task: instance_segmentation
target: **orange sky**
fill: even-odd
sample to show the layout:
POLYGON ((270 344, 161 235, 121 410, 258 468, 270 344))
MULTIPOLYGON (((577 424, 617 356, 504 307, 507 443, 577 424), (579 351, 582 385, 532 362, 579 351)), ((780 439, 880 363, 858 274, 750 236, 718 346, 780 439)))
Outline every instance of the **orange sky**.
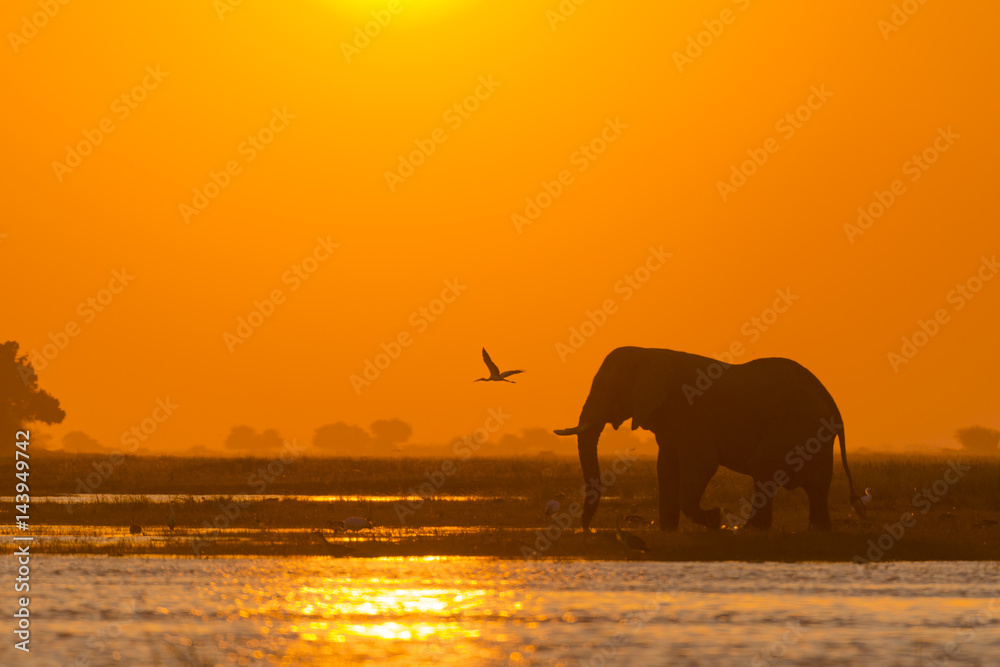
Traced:
POLYGON ((198 443, 216 449, 237 423, 308 442, 318 425, 398 417, 414 426, 414 442, 439 442, 482 426, 492 406, 511 414, 502 431, 572 426, 603 355, 619 345, 663 347, 711 355, 743 342, 741 361, 763 356, 788 356, 806 365, 827 385, 842 409, 852 448, 951 443, 954 429, 974 424, 1000 427, 997 339, 1000 280, 987 280, 970 300, 952 292, 1000 250, 995 183, 998 150, 995 29, 1000 8, 991 3, 907 3, 911 17, 891 3, 793 2, 585 3, 563 18, 557 2, 420 1, 246 0, 224 12, 210 0, 161 3, 69 2, 48 18, 35 0, 9 0, 0 10, 7 45, 0 60, 4 103, 0 269, 8 286, 0 335, 38 352, 70 324, 77 333, 39 372, 41 385, 60 399, 68 417, 51 434, 83 430, 109 447, 167 396, 179 406, 146 444, 155 451, 180 451, 198 443), (356 391, 350 379, 402 332, 412 341, 371 384, 356 391), (911 360, 894 369, 888 356, 941 308, 944 323, 911 360), (614 311, 577 352, 560 354, 558 345, 609 298, 614 311), (242 344, 224 336, 276 289, 283 301, 242 344), (478 383, 484 344, 502 368, 527 368, 517 384, 478 383), (881 196, 886 203, 897 179, 895 201, 862 233, 844 229, 881 196), (751 325, 786 289, 797 299, 764 332, 751 325), (433 322, 420 320, 450 280, 464 286, 433 322), (658 267, 637 290, 623 280, 648 262, 658 267), (536 213, 526 201, 547 191, 558 194, 536 213), (376 17, 375 37, 345 48, 376 17), (745 179, 732 176, 732 166, 757 156, 745 179), (411 169, 399 163, 422 145, 411 169), (650 260, 650 247, 671 257, 650 260))

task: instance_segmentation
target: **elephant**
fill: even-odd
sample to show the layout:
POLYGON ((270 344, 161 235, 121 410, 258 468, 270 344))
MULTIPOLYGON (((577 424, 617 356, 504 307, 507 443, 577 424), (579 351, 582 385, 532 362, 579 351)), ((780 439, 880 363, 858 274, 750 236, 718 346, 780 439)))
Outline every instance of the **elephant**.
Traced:
POLYGON ((831 394, 811 372, 791 359, 761 358, 739 364, 728 364, 712 358, 668 349, 620 347, 609 353, 598 370, 575 427, 554 431, 558 435, 576 435, 585 491, 581 523, 587 532, 604 490, 597 455, 598 440, 606 423, 616 429, 629 418, 633 429, 642 428, 653 432, 658 445, 659 529, 676 530, 680 513, 711 530, 721 528, 721 509, 701 509, 701 497, 719 465, 753 477, 756 491, 747 525, 766 530, 772 523, 772 501, 779 485, 789 489, 803 488, 808 496, 810 528, 830 529, 828 496, 832 475, 834 438, 839 437, 841 455, 849 486, 849 501, 859 515, 864 516, 863 504, 855 491, 847 461, 844 424, 831 394))

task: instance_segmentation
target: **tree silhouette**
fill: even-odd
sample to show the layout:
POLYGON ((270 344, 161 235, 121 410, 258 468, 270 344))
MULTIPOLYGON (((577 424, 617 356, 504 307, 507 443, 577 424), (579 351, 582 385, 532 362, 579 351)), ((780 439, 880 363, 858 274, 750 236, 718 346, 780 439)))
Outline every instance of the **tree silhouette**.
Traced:
POLYGON ((1000 443, 1000 431, 993 429, 980 426, 975 426, 959 429, 956 433, 956 437, 964 448, 972 453, 985 453, 998 454, 998 443, 1000 443))
POLYGON ((22 430, 26 424, 33 422, 52 424, 61 422, 66 417, 57 399, 38 387, 36 374, 26 355, 18 356, 19 344, 13 340, 0 345, 0 438, 13 438, 15 431, 22 430))
POLYGON ((397 418, 387 420, 376 420, 371 424, 370 429, 376 442, 379 444, 390 446, 406 442, 412 436, 412 429, 410 425, 403 421, 397 418))
POLYGON ((233 428, 223 444, 228 450, 238 450, 251 455, 258 455, 269 454, 282 448, 283 440, 275 429, 267 429, 258 434, 251 426, 241 425, 233 428))
POLYGON ((360 455, 386 454, 395 451, 398 445, 405 443, 412 434, 412 426, 397 418, 373 421, 370 428, 371 433, 361 427, 343 422, 338 422, 321 426, 314 433, 313 443, 317 448, 331 452, 360 455))

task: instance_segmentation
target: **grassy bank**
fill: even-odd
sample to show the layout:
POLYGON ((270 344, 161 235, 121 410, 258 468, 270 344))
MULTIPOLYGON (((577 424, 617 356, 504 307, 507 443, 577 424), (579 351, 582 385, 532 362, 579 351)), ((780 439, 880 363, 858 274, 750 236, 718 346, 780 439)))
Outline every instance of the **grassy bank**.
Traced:
MULTIPOLYGON (((328 529, 328 521, 355 515, 370 515, 376 527, 350 543, 356 556, 475 555, 500 557, 625 558, 613 535, 614 512, 642 516, 627 529, 649 542, 650 553, 627 556, 663 560, 854 560, 975 560, 1000 558, 1000 462, 996 459, 962 459, 962 469, 942 457, 852 456, 852 472, 859 487, 871 487, 874 498, 863 521, 849 508, 846 478, 838 464, 830 496, 832 532, 807 531, 808 507, 804 492, 779 490, 775 498, 774 525, 767 534, 743 530, 711 533, 682 519, 681 531, 664 534, 652 525, 657 515, 655 461, 639 458, 613 483, 594 521, 595 534, 583 534, 576 519, 566 531, 542 513, 546 501, 561 492, 564 511, 581 496, 579 464, 573 459, 472 459, 463 462, 432 459, 299 459, 267 472, 267 459, 189 459, 169 457, 130 457, 115 466, 96 491, 104 496, 97 502, 72 505, 32 501, 31 524, 44 538, 32 548, 37 553, 173 554, 184 555, 320 555, 329 552, 313 529, 328 529), (371 501, 268 499, 249 502, 239 496, 252 493, 310 495, 374 495, 371 501), (163 492, 174 497, 176 531, 166 529, 167 507, 138 495, 163 492), (423 501, 391 500, 379 496, 415 494, 421 484, 434 495, 423 501), (77 534, 103 536, 100 540, 58 538, 71 525, 77 534), (147 536, 129 537, 127 529, 132 520, 144 527, 147 536), (193 499, 192 494, 212 494, 210 499, 193 499)), ((32 496, 74 493, 77 481, 101 469, 107 458, 80 455, 32 458, 32 496)), ((753 491, 750 479, 723 469, 714 478, 701 504, 736 512, 753 491)), ((0 522, 7 527, 14 521, 12 503, 0 504, 0 522)), ((344 539, 327 530, 330 540, 344 539)), ((14 548, 5 540, 3 551, 14 548)))

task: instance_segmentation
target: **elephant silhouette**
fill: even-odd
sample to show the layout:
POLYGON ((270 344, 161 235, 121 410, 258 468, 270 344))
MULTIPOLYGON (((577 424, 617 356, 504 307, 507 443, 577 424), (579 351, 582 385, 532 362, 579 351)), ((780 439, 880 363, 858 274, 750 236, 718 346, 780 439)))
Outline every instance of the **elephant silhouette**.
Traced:
POLYGON ((582 526, 588 531, 604 490, 597 455, 598 440, 606 423, 616 428, 629 418, 633 429, 641 428, 654 432, 658 446, 659 521, 661 530, 677 529, 680 512, 696 523, 715 530, 721 526, 721 510, 701 508, 701 499, 708 483, 720 465, 754 477, 755 488, 768 489, 762 504, 755 499, 748 525, 766 530, 771 525, 773 496, 779 486, 804 489, 809 499, 810 527, 830 529, 828 494, 832 476, 834 439, 839 438, 842 460, 849 484, 849 500, 859 515, 864 516, 864 507, 855 491, 847 461, 844 426, 838 409, 830 393, 811 372, 789 358, 763 358, 740 364, 727 364, 708 357, 665 349, 623 347, 610 351, 597 372, 576 426, 554 431, 559 435, 576 435, 585 488, 582 526))

